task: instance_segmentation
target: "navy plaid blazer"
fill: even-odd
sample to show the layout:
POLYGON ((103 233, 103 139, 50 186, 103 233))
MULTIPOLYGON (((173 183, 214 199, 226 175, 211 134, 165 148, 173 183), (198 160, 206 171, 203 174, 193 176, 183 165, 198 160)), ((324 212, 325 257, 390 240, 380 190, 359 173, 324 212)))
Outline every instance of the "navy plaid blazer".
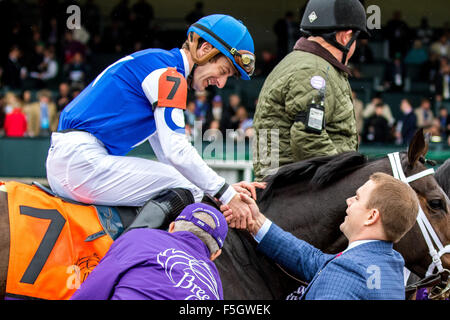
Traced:
POLYGON ((302 298, 312 300, 382 300, 405 299, 404 277, 403 275, 404 261, 401 255, 393 249, 393 243, 384 241, 375 241, 362 244, 348 250, 338 257, 336 255, 326 254, 304 241, 299 239, 272 223, 271 227, 258 245, 257 249, 305 281, 309 283, 302 298))

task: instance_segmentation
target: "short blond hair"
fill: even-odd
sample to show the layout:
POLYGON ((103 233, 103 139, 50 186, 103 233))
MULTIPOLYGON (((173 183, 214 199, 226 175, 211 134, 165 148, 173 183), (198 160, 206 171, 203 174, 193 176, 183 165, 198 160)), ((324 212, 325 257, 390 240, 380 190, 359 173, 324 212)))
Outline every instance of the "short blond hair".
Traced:
POLYGON ((367 205, 367 209, 375 208, 379 211, 384 231, 388 241, 397 242, 414 226, 417 218, 419 207, 419 202, 415 191, 407 184, 385 173, 378 172, 371 175, 370 178, 376 185, 370 195, 367 205))

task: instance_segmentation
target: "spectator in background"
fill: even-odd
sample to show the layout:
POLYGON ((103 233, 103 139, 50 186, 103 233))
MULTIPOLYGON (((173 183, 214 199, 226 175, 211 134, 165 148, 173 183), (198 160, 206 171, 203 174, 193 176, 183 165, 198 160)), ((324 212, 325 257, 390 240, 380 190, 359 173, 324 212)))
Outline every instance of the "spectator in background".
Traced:
POLYGON ((410 49, 405 58, 405 64, 409 64, 420 65, 424 64, 428 59, 428 54, 427 50, 423 47, 422 43, 419 39, 415 39, 417 40, 414 40, 413 48, 410 49))
POLYGON ((44 59, 44 52, 45 46, 43 42, 40 41, 35 44, 33 53, 29 55, 27 66, 28 68, 28 72, 31 78, 37 78, 36 74, 39 74, 40 70, 41 72, 40 67, 44 59))
POLYGON ((51 101, 51 92, 45 89, 38 92, 38 102, 33 103, 29 105, 25 111, 27 115, 28 123, 28 133, 30 137, 45 136, 49 136, 51 132, 56 131, 58 124, 58 118, 57 109, 55 103, 51 101))
POLYGON ((194 100, 189 100, 187 103, 187 104, 186 108, 184 112, 185 116, 185 120, 186 124, 187 125, 191 128, 193 128, 196 120, 195 109, 196 109, 196 105, 194 100))
POLYGON ((24 77, 25 78, 26 74, 26 70, 23 66, 20 60, 22 53, 18 46, 13 45, 10 50, 7 58, 3 65, 3 73, 2 77, 3 85, 11 89, 18 89, 22 88, 23 82, 24 77))
POLYGON ((222 97, 219 95, 215 95, 212 100, 212 107, 207 110, 206 125, 206 126, 209 130, 213 121, 217 121, 218 125, 217 129, 221 129, 220 127, 220 123, 222 118, 223 110, 223 104, 222 97))
POLYGON ((388 64, 385 73, 384 82, 385 80, 384 86, 386 90, 395 91, 401 91, 403 90, 406 71, 403 62, 401 53, 396 53, 393 61, 388 64))
POLYGON ((41 63, 37 66, 37 71, 33 72, 30 72, 30 77, 36 80, 37 88, 42 88, 47 86, 49 81, 53 80, 58 74, 58 64, 55 58, 54 51, 55 50, 51 47, 44 49, 43 54, 43 59, 41 63))
POLYGON ((81 89, 77 88, 73 88, 71 91, 72 96, 72 100, 76 98, 81 92, 81 89))
POLYGON ((356 47, 355 52, 352 58, 352 62, 361 64, 368 63, 372 63, 374 62, 374 58, 372 50, 369 45, 368 39, 360 39, 358 40, 358 44, 356 47))
POLYGON ((390 142, 390 127, 383 113, 384 111, 384 107, 382 102, 376 104, 375 109, 375 114, 374 114, 366 120, 365 126, 363 132, 363 141, 367 142, 376 143, 386 143, 390 142))
POLYGON ((445 140, 450 136, 450 116, 446 107, 442 107, 439 109, 439 113, 438 120, 439 120, 442 132, 441 133, 442 138, 445 140))
POLYGON ((449 101, 450 99, 450 67, 449 62, 447 58, 441 58, 440 61, 440 67, 439 72, 436 76, 435 85, 436 100, 440 102, 445 101, 449 101))
POLYGON ((422 45, 428 46, 430 43, 434 33, 432 28, 429 25, 428 20, 426 17, 422 17, 420 25, 418 29, 417 28, 416 37, 424 44, 422 45))
POLYGON ((248 112, 244 106, 241 106, 237 109, 236 116, 238 120, 237 136, 237 140, 241 141, 245 139, 247 137, 252 137, 253 135, 253 119, 248 116, 248 112))
POLYGON ((405 21, 403 21, 401 11, 395 10, 393 14, 392 18, 388 21, 386 27, 384 28, 385 36, 388 40, 389 44, 389 57, 393 58, 397 57, 399 53, 404 58, 409 47, 409 43, 410 33, 409 28, 405 21))
POLYGON ((446 58, 450 58, 450 44, 447 36, 444 32, 439 38, 439 39, 431 44, 430 51, 442 57, 446 58))
POLYGON ((222 141, 223 143, 223 136, 220 130, 220 122, 217 120, 212 120, 204 134, 203 137, 206 141, 213 142, 213 141, 218 142, 222 141))
POLYGON ((434 118, 431 125, 430 125, 426 131, 423 132, 428 133, 431 135, 431 141, 434 142, 440 142, 444 139, 442 139, 443 134, 443 130, 441 126, 440 122, 438 118, 434 118))
POLYGON ((196 120, 197 120, 201 121, 203 126, 206 122, 206 117, 207 113, 210 108, 210 106, 207 100, 208 94, 206 90, 202 91, 196 91, 195 94, 195 112, 196 120))
POLYGON ((194 23, 200 19, 205 15, 203 11, 204 6, 203 2, 199 1, 200 2, 196 2, 195 5, 194 9, 186 15, 185 20, 188 26, 194 23))
POLYGON ((80 89, 84 88, 87 75, 87 65, 85 64, 83 55, 79 52, 76 52, 73 57, 70 63, 65 66, 66 79, 69 83, 72 88, 76 88, 80 89))
POLYGON ((20 103, 20 101, 16 94, 14 92, 10 91, 8 93, 7 91, 4 98, 5 104, 4 110, 6 115, 12 112, 15 107, 20 103))
POLYGON ((275 56, 272 52, 267 49, 263 49, 261 53, 261 58, 256 60, 256 63, 255 76, 267 77, 276 65, 277 64, 277 60, 275 56))
POLYGON ((64 59, 64 63, 67 64, 71 63, 75 55, 78 53, 84 56, 86 52, 86 47, 81 42, 74 39, 73 32, 69 30, 65 32, 64 37, 63 45, 64 59))
POLYGON ((58 24, 58 21, 56 17, 52 17, 50 20, 49 27, 48 31, 43 36, 45 41, 48 45, 53 47, 57 50, 61 49, 60 48, 61 36, 61 29, 58 24))
POLYGON ((403 115, 397 124, 396 133, 397 143, 404 145, 410 145, 409 144, 417 130, 417 119, 411 104, 408 99, 403 99, 400 104, 400 108, 403 114, 403 115))
POLYGON ((72 99, 69 84, 66 82, 59 83, 58 94, 56 101, 57 112, 59 113, 64 109, 67 104, 69 104, 72 99))
POLYGON ((238 126, 238 120, 236 116, 237 109, 238 109, 241 104, 241 100, 240 96, 236 93, 232 93, 228 98, 228 103, 225 107, 223 111, 222 118, 221 128, 227 129, 231 129, 236 130, 238 126))
POLYGON ((434 117, 433 113, 431 109, 431 103, 429 99, 427 98, 422 98, 420 106, 415 110, 415 114, 417 119, 417 124, 418 128, 428 128, 432 125, 434 117))
POLYGON ((369 118, 375 114, 375 110, 377 105, 382 104, 383 106, 383 115, 386 119, 388 122, 389 126, 391 126, 394 124, 395 120, 392 114, 390 106, 385 103, 384 102, 382 98, 379 94, 378 94, 374 96, 369 104, 367 104, 363 112, 363 116, 364 120, 369 118))
POLYGON ((23 91, 20 97, 21 101, 22 107, 23 112, 26 114, 26 111, 33 102, 36 102, 34 101, 33 100, 32 91, 27 89, 23 91))
POLYGON ((356 122, 359 137, 362 133, 364 123, 363 114, 364 107, 363 103, 359 98, 358 100, 357 94, 353 89, 352 92, 352 98, 354 107, 356 122))
POLYGON ((435 92, 436 90, 436 83, 440 68, 440 62, 439 55, 431 52, 430 51, 429 58, 423 65, 421 69, 420 75, 422 79, 430 84, 430 92, 435 92))
POLYGON ((24 109, 25 107, 25 106, 31 103, 32 103, 32 94, 31 90, 24 90, 21 95, 22 105, 24 109))
POLYGON ((12 111, 5 116, 4 127, 5 137, 24 137, 27 131, 27 120, 19 100, 15 100, 17 101, 14 103, 12 111))
POLYGON ((280 61, 290 52, 292 51, 296 41, 299 36, 298 28, 298 24, 299 23, 295 22, 294 15, 292 11, 287 11, 284 17, 277 20, 274 25, 273 29, 277 39, 277 60, 280 61))

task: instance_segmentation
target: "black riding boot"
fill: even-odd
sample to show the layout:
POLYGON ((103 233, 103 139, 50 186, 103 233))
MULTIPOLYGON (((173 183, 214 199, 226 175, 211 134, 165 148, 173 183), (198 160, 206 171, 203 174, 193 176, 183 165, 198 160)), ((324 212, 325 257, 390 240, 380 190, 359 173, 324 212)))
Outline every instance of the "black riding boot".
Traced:
POLYGON ((189 190, 181 188, 175 188, 171 189, 168 189, 161 192, 152 198, 143 206, 138 210, 138 214, 134 220, 125 231, 126 232, 132 229, 139 228, 167 229, 170 223, 175 220, 175 219, 187 205, 194 203, 194 198, 192 194, 189 190))

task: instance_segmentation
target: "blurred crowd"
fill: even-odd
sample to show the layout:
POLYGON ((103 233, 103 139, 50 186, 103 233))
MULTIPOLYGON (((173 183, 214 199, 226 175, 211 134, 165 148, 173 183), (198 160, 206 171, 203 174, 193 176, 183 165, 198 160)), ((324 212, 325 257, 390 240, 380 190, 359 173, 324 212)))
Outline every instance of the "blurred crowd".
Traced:
MULTIPOLYGON (((392 17, 382 29, 382 36, 387 45, 387 59, 387 63, 378 85, 374 88, 370 102, 364 105, 354 92, 355 108, 361 141, 365 143, 385 143, 408 144, 417 128, 422 128, 431 137, 431 141, 444 144, 450 147, 450 119, 449 115, 450 105, 450 27, 447 22, 442 28, 434 29, 430 27, 427 18, 423 16, 419 28, 410 28, 403 18, 400 11, 395 11, 392 17), (396 93, 403 97, 398 105, 391 105, 383 99, 384 93, 396 93), (412 96, 421 98, 412 101, 412 96), (392 113, 392 108, 401 111, 392 113), (397 117, 392 116, 396 113, 397 117)), ((369 44, 369 40, 363 39, 358 42, 357 49, 351 61, 354 75, 358 78, 365 77, 358 69, 376 62, 376 58, 369 44)))
POLYGON ((236 141, 244 141, 253 137, 253 121, 251 116, 249 116, 248 108, 242 103, 239 93, 231 93, 225 101, 221 95, 214 95, 212 99, 208 99, 209 91, 202 92, 195 92, 195 97, 188 100, 185 112, 186 127, 186 131, 189 137, 195 139, 195 137, 202 137, 208 141, 221 141, 225 142, 225 139, 230 139, 236 141))
MULTIPOLYGON (((7 32, 0 53, 0 134, 9 137, 27 137, 48 136, 57 129, 59 114, 70 101, 75 98, 94 77, 92 59, 98 53, 128 54, 142 49, 154 47, 171 48, 164 45, 158 33, 159 25, 155 22, 154 11, 150 1, 138 0, 131 5, 128 0, 120 0, 112 9, 106 18, 94 0, 78 1, 50 1, 42 0, 37 2, 17 1, 0 1, 0 22, 7 32), (67 8, 75 3, 81 8, 81 29, 69 30, 66 26, 67 8)), ((187 103, 186 116, 186 131, 192 138, 195 128, 195 120, 202 135, 209 129, 219 129, 207 131, 210 140, 220 132, 223 136, 237 140, 242 140, 252 135, 251 128, 252 121, 238 93, 231 94, 226 99, 209 91, 195 93, 187 103)), ((197 2, 184 18, 186 27, 205 15, 202 2, 197 2)))
MULTIPOLYGON (((0 53, 0 136, 29 137, 46 136, 57 128, 59 114, 70 101, 76 97, 98 72, 93 62, 94 58, 106 53, 121 56, 146 48, 156 47, 168 49, 181 44, 166 43, 167 38, 160 33, 163 27, 156 17, 151 1, 141 0, 134 1, 118 0, 109 12, 102 12, 94 0, 75 1, 63 0, 16 1, 4 0, 0 2, 0 26, 5 30, 0 53), (69 30, 66 25, 67 8, 76 3, 81 9, 81 29, 69 30)), ((375 30, 374 39, 359 39, 357 49, 350 62, 355 80, 366 77, 363 67, 380 61, 370 42, 375 41, 387 43, 385 55, 382 61, 385 66, 380 80, 371 91, 371 99, 361 97, 360 91, 354 90, 355 111, 361 143, 407 144, 416 128, 424 128, 432 137, 432 141, 450 145, 449 131, 450 89, 450 29, 448 25, 438 29, 429 27, 427 18, 423 18, 419 27, 411 28, 402 18, 398 10, 381 30, 375 30), (410 99, 411 87, 408 83, 408 70, 412 65, 417 71, 417 76, 427 87, 421 91, 422 98, 420 104, 410 99), (384 92, 406 93, 400 103, 395 105, 383 99, 384 92)), ((252 118, 256 103, 245 100, 241 91, 223 93, 219 90, 208 90, 204 92, 191 93, 185 113, 187 134, 192 137, 196 132, 210 140, 217 139, 219 132, 223 139, 228 138, 240 141, 253 137, 252 118)), ((257 53, 256 78, 265 78, 282 58, 291 51, 299 35, 299 22, 303 12, 303 8, 296 14, 289 11, 271 27, 276 39, 273 47, 263 48, 257 53)), ((212 12, 205 12, 203 2, 197 2, 184 18, 185 27, 212 12)), ((180 30, 180 35, 185 36, 185 30, 180 30)))
POLYGON ((408 145, 418 128, 423 128, 425 133, 430 135, 431 142, 442 143, 450 146, 450 116, 447 107, 441 106, 437 114, 434 114, 431 107, 431 101, 426 97, 422 98, 419 106, 415 108, 407 98, 403 98, 400 103, 401 116, 396 119, 392 114, 391 107, 387 104, 379 94, 375 95, 371 101, 365 105, 357 96, 353 91, 353 97, 358 130, 360 137, 360 142, 368 144, 387 144, 408 145))

